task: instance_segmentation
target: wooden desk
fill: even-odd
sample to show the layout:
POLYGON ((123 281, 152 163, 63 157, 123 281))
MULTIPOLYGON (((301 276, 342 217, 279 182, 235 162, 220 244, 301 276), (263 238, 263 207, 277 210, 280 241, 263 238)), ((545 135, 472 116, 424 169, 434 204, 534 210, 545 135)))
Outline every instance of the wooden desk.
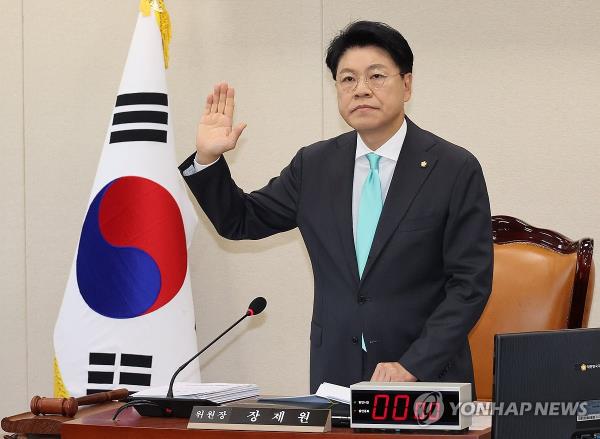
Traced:
MULTIPOLYGON (((347 428, 334 428, 330 433, 304 433, 282 432, 246 431, 201 430, 187 429, 187 420, 179 418, 158 418, 142 417, 137 414, 133 408, 128 408, 120 414, 116 422, 111 421, 114 409, 99 412, 77 419, 62 424, 61 433, 62 439, 103 439, 107 438, 146 439, 173 439, 178 438, 215 439, 255 439, 270 436, 274 439, 346 439, 377 438, 382 439, 391 437, 384 433, 378 432, 371 433, 357 432, 347 428)), ((393 439, 491 439, 491 432, 489 428, 482 431, 473 431, 461 434, 428 432, 420 433, 394 434, 393 439)))

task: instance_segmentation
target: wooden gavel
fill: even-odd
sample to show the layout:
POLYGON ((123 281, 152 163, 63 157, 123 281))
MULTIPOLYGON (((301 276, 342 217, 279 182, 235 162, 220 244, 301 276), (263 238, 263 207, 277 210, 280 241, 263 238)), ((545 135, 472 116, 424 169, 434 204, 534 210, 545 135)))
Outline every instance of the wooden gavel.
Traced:
POLYGON ((77 413, 79 406, 97 404, 109 401, 118 400, 128 397, 129 393, 127 389, 123 388, 110 391, 97 393, 77 398, 72 397, 68 398, 48 398, 37 396, 33 397, 30 404, 31 413, 35 415, 46 414, 56 414, 68 417, 72 417, 77 413))

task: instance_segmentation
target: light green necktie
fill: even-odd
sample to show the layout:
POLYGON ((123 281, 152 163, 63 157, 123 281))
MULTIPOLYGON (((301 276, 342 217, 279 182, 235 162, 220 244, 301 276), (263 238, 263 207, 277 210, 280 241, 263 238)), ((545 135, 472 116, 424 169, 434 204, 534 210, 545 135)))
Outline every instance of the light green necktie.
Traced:
MULTIPOLYGON (((370 171, 363 185, 359 203, 355 245, 359 274, 361 278, 367 261, 383 205, 381 186, 378 164, 381 157, 373 152, 366 155, 370 165, 370 171)), ((364 334, 362 334, 362 350, 367 351, 364 339, 364 334)))

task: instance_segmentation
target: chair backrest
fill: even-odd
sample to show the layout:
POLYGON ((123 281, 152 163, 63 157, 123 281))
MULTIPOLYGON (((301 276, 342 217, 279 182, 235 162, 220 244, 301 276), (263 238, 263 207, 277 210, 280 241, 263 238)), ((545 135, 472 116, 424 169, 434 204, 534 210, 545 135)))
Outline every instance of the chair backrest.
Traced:
POLYGON ((469 335, 472 353, 477 394, 479 400, 492 400, 494 334, 508 333, 583 327, 587 326, 594 284, 593 240, 588 238, 572 241, 559 233, 531 226, 520 220, 509 216, 494 216, 492 220, 494 245, 494 267, 492 293, 482 316, 469 335))

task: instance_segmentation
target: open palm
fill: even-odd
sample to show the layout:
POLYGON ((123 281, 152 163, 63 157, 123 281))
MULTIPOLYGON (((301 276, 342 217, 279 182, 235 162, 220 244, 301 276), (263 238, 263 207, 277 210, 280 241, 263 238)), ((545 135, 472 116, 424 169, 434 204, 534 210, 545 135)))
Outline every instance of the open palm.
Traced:
POLYGON ((245 128, 247 124, 241 123, 233 127, 233 120, 235 92, 233 88, 228 87, 226 83, 216 84, 213 92, 207 96, 205 108, 204 112, 198 125, 196 138, 197 160, 202 164, 213 163, 222 153, 234 149, 242 132, 245 128))

